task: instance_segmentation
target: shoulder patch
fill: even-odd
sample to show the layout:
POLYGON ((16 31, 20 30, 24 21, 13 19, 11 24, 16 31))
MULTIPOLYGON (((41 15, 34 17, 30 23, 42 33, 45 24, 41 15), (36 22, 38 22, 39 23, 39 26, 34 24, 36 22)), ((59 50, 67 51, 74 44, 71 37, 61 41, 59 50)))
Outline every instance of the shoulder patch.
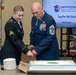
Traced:
POLYGON ((15 33, 12 31, 10 31, 10 35, 13 35, 15 33))
POLYGON ((54 25, 51 25, 49 28, 49 33, 52 35, 56 34, 55 33, 55 29, 54 25))

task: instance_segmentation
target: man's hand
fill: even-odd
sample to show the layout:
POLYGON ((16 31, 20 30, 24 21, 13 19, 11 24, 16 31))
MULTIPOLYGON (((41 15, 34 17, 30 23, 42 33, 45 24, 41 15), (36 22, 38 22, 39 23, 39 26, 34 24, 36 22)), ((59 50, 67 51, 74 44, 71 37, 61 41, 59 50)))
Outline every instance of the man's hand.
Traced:
POLYGON ((28 51, 26 55, 28 56, 32 56, 33 58, 33 53, 30 51, 28 51))
POLYGON ((34 47, 35 46, 31 45, 27 47, 32 51, 34 48, 34 47))
POLYGON ((33 48, 32 52, 34 56, 35 55, 36 57, 37 53, 33 48))

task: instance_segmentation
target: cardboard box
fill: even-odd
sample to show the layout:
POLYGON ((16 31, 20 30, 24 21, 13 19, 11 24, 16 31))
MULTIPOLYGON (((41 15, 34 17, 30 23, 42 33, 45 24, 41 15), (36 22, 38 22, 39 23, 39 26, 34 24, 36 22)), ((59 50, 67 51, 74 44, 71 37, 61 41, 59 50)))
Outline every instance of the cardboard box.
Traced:
POLYGON ((19 63, 18 69, 26 73, 27 73, 29 64, 25 62, 21 61, 20 60, 20 65, 19 63))

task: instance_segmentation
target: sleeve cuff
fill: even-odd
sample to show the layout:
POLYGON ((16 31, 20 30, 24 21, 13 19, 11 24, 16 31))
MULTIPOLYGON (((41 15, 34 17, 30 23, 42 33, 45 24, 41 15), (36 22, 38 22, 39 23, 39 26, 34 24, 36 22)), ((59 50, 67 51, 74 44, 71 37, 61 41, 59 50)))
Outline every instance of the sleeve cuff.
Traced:
POLYGON ((26 54, 29 50, 28 47, 25 46, 22 50, 22 52, 26 54))

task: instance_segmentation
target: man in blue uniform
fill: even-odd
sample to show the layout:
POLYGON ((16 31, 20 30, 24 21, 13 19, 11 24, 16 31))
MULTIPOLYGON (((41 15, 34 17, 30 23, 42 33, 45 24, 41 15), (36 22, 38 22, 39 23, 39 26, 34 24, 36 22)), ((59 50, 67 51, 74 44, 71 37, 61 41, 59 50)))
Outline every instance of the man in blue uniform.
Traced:
POLYGON ((32 20, 31 26, 32 24, 31 28, 32 26, 31 30, 30 37, 30 44, 29 48, 33 48, 32 52, 35 56, 36 55, 37 60, 55 60, 59 59, 59 53, 58 42, 56 36, 56 24, 52 16, 51 16, 44 11, 41 4, 38 2, 34 2, 36 3, 33 3, 31 10, 33 15, 32 20))

